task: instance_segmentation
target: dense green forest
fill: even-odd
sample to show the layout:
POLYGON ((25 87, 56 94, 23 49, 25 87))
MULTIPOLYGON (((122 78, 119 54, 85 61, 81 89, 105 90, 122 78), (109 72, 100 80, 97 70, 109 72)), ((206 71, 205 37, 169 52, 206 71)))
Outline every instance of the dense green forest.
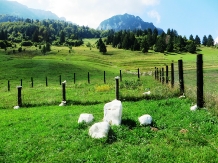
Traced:
POLYGON ((72 47, 73 46, 79 46, 83 44, 83 38, 99 38, 103 38, 103 41, 99 39, 96 45, 102 53, 107 51, 105 45, 111 45, 115 48, 137 51, 148 52, 149 49, 153 50, 156 52, 186 52, 195 53, 197 49, 197 46, 203 45, 206 46, 214 46, 214 41, 211 35, 208 36, 204 35, 202 42, 198 35, 195 36, 191 35, 187 38, 178 34, 176 30, 169 28, 166 33, 164 31, 160 36, 157 29, 152 30, 150 29, 142 30, 140 29, 132 31, 128 30, 123 30, 116 32, 113 30, 109 30, 105 31, 92 29, 87 26, 79 26, 66 21, 58 20, 38 20, 26 19, 5 15, 0 15, 0 47, 6 50, 8 46, 11 46, 15 43, 20 43, 21 47, 24 46, 40 45, 44 45, 44 53, 45 49, 50 50, 50 45, 54 45, 58 46, 60 45, 72 47))

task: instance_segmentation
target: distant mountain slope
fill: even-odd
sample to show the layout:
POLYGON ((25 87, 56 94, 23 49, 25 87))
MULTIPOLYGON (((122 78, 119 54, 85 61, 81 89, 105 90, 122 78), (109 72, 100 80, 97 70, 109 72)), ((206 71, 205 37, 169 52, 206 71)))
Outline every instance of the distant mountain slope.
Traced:
MULTIPOLYGON (((145 22, 138 16, 135 17, 134 15, 125 14, 123 15, 116 15, 112 17, 101 22, 97 29, 102 30, 114 29, 115 31, 124 30, 128 30, 143 29, 141 30, 147 29, 149 28, 153 30, 155 28, 157 28, 151 23, 145 22)), ((163 32, 163 30, 157 27, 159 34, 163 32)))
POLYGON ((19 3, 15 1, 11 1, 1 0, 0 3, 0 14, 5 15, 10 15, 17 16, 22 18, 37 19, 41 20, 44 19, 55 19, 60 20, 60 18, 56 15, 53 13, 49 11, 40 10, 28 8, 28 7, 19 3))

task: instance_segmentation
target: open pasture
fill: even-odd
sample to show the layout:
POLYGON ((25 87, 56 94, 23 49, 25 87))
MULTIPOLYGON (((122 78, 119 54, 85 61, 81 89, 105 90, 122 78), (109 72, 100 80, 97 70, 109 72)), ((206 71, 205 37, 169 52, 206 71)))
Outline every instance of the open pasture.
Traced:
POLYGON ((204 54, 204 64, 205 94, 211 107, 206 110, 201 110, 194 112, 190 112, 190 106, 195 103, 196 81, 196 54, 163 54, 151 52, 144 54, 136 52, 114 49, 108 46, 106 56, 99 53, 97 49, 84 46, 73 48, 70 53, 68 47, 52 47, 52 51, 43 56, 37 47, 26 47, 25 52, 9 54, 10 50, 0 52, 0 68, 1 72, 0 81, 0 109, 0 162, 150 162, 217 162, 218 154, 218 124, 216 113, 217 113, 216 104, 210 97, 216 94, 218 62, 218 50, 202 47, 200 53, 204 54), (104 103, 113 100, 115 96, 115 77, 120 75, 120 69, 122 73, 122 81, 120 81, 120 96, 123 106, 122 124, 118 127, 112 125, 108 137, 98 140, 91 139, 88 134, 88 130, 91 124, 76 124, 80 113, 92 113, 95 119, 93 123, 102 121, 104 103), (173 61, 175 65, 175 88, 171 89, 170 85, 163 85, 154 79, 151 72, 154 71, 154 67, 163 67, 172 63, 173 61), (178 95, 177 61, 183 58, 185 87, 186 94, 189 98, 179 100, 178 95), (16 86, 20 85, 20 79, 22 79, 22 92, 23 108, 13 111, 13 106, 17 105, 17 91, 16 86), (139 126, 138 117, 144 114, 150 114, 153 119, 153 126, 139 126), (67 106, 63 107, 58 106, 62 100, 62 92, 60 82, 60 75, 62 81, 67 80, 66 90, 67 106), (145 96, 141 94, 151 88, 151 96, 145 96), (143 75, 138 79, 137 71, 138 67, 143 75), (33 77, 34 85, 32 89, 30 77, 33 77), (48 77, 48 86, 46 87, 45 78, 48 77), (106 74, 106 82, 104 82, 104 70, 106 74), (88 83, 88 71, 90 75, 90 83, 88 83), (10 92, 7 85, 10 79, 10 92), (74 82, 74 72, 76 77, 74 82))
MULTIPOLYGON (((157 96, 161 96, 169 92, 168 95, 173 92, 173 94, 178 93, 178 80, 178 60, 182 58, 183 62, 185 89, 185 93, 195 104, 196 98, 196 54, 184 53, 166 53, 164 54, 151 52, 144 54, 141 52, 136 52, 112 48, 111 46, 106 47, 108 52, 104 55, 97 50, 94 46, 96 39, 84 39, 84 46, 79 47, 75 47, 69 52, 69 47, 60 47, 52 46, 52 51, 43 55, 37 47, 25 47, 25 51, 19 53, 11 54, 11 49, 0 51, 1 65, 0 88, 2 94, 1 98, 3 102, 0 105, 1 108, 11 108, 16 105, 17 91, 16 86, 20 85, 22 78, 23 103, 28 106, 47 105, 57 104, 61 99, 61 95, 60 74, 61 76, 61 81, 67 80, 67 99, 73 103, 95 103, 104 102, 114 98, 114 88, 115 82, 114 77, 119 76, 122 71, 121 93, 125 97, 129 96, 129 99, 134 97, 138 98, 142 98, 142 93, 149 88, 155 92, 157 96), (164 90, 162 86, 151 77, 155 67, 162 68, 168 65, 170 71, 170 65, 173 61, 175 70, 175 90, 168 89, 164 91, 158 91, 160 86, 164 90), (138 82, 137 69, 140 68, 140 73, 145 74, 140 76, 140 82, 138 82), (31 76, 33 79, 35 88, 31 88, 31 76), (10 90, 8 93, 8 79, 10 82, 10 90), (89 42, 93 47, 85 47, 89 42), (48 87, 46 87, 46 76, 48 80, 48 87), (88 80, 88 72, 90 79, 90 84, 88 80), (104 78, 105 71, 105 80, 104 78)), ((199 47, 198 53, 203 54, 204 66, 204 92, 206 104, 209 108, 214 108, 217 101, 216 97, 217 93, 217 85, 218 79, 217 75, 218 69, 218 49, 203 47, 199 47)))

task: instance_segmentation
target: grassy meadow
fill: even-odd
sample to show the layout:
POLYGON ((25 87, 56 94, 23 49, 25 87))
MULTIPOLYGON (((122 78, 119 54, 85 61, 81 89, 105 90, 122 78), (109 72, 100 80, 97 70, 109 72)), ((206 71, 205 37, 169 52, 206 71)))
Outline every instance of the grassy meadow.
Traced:
MULTIPOLYGON (((204 64, 204 92, 206 104, 206 109, 190 112, 190 106, 196 103, 196 54, 180 53, 169 53, 162 54, 151 51, 146 54, 107 47, 107 52, 104 56, 94 47, 90 48, 85 46, 75 47, 69 52, 69 47, 51 47, 52 51, 43 55, 37 47, 26 47, 24 52, 12 54, 10 47, 6 52, 0 49, 0 94, 0 162, 126 162, 218 162, 218 106, 217 95, 218 49, 200 47, 198 53, 203 54, 204 64), (93 123, 103 120, 103 108, 105 103, 115 99, 115 77, 120 75, 120 69, 122 73, 122 81, 120 81, 120 97, 123 107, 122 126, 111 126, 108 137, 96 140, 89 137, 88 130, 93 123), (155 80, 153 75, 154 67, 161 68, 171 64, 173 61, 175 65, 175 85, 174 89, 155 80), (177 64, 178 59, 183 59, 184 68, 185 94, 187 98, 179 100, 177 64), (77 124, 80 113, 93 113, 95 120, 90 124, 77 124), (144 114, 150 114, 154 121, 153 126, 139 126, 138 117, 144 114), (67 106, 63 107, 58 106, 62 100, 62 88, 60 84, 60 75, 62 81, 67 80, 66 90, 67 106), (23 107, 17 110, 12 109, 17 105, 17 88, 20 84, 22 78, 22 97, 23 107), (138 80, 137 71, 138 67, 143 75, 138 80), (150 96, 143 95, 149 88, 151 92, 150 96), (32 77, 35 85, 31 88, 31 77, 32 77), (48 77, 48 86, 46 87, 45 78, 48 77), (104 83, 104 70, 106 74, 106 83, 104 83), (90 75, 90 83, 88 83, 88 71, 90 75), (10 83, 10 91, 8 91, 8 79, 10 83)), ((94 44, 96 39, 85 39, 84 42, 94 44)))

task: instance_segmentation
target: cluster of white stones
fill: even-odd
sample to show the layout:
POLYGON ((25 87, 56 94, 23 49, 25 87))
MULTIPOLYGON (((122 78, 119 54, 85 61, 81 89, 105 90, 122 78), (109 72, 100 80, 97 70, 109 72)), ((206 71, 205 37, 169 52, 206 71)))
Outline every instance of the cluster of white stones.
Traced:
MULTIPOLYGON (((103 122, 98 122, 93 124, 89 129, 89 135, 93 138, 97 138, 95 139, 107 137, 108 133, 110 129, 110 125, 117 125, 117 126, 121 125, 122 115, 122 105, 121 101, 115 99, 115 100, 105 104, 104 107, 104 113, 103 122)), ((94 119, 93 114, 83 113, 79 115, 78 123, 86 122, 84 123, 91 123, 94 119)), ((146 114, 138 118, 141 125, 150 125, 152 122, 152 118, 150 115, 146 114)))

